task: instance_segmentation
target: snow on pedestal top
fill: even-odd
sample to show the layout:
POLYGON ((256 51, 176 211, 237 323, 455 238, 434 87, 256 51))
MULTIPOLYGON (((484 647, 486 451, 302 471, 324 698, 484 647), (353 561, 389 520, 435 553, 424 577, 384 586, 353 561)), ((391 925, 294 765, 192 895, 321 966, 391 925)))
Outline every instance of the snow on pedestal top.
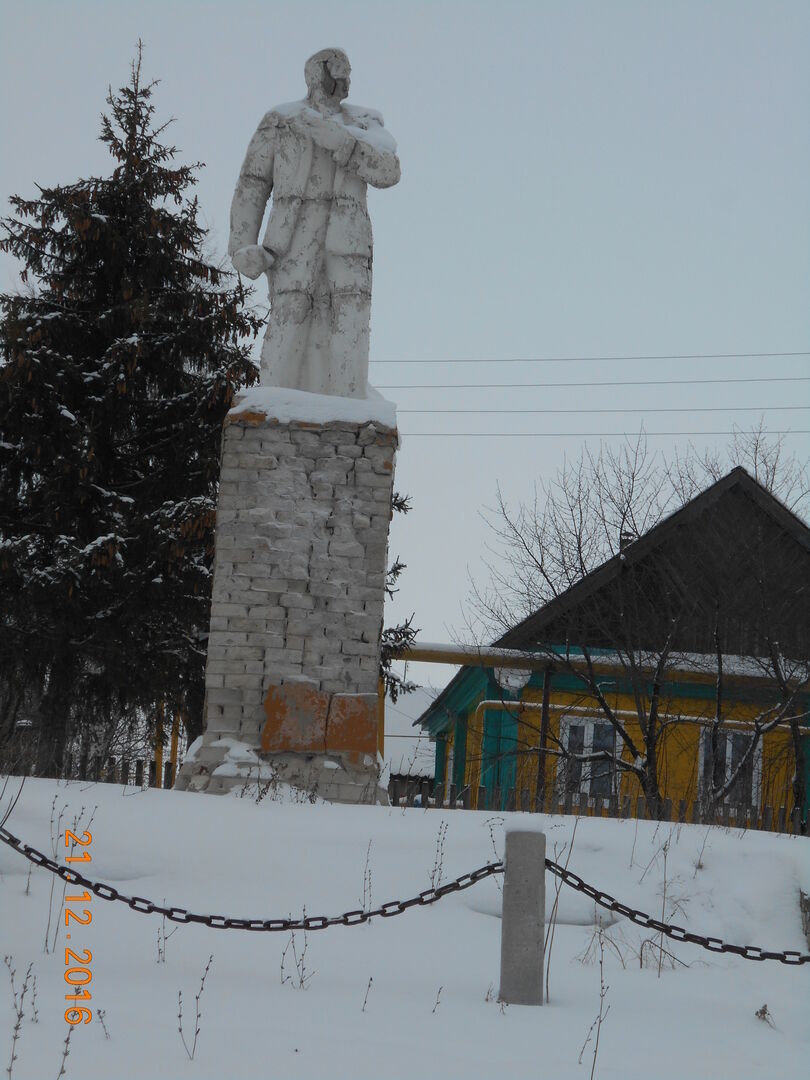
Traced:
POLYGON ((347 422, 360 424, 372 422, 393 430, 397 428, 396 406, 370 387, 366 398, 350 398, 271 386, 256 386, 240 392, 228 417, 237 421, 240 414, 260 412, 282 423, 294 421, 309 423, 347 422))

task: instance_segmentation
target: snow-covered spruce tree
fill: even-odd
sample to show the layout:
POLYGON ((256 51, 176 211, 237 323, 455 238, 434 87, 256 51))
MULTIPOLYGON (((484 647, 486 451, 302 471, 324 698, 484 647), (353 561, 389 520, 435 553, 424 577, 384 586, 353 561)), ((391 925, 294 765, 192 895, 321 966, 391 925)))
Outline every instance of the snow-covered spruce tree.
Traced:
MULTIPOLYGON (((400 694, 408 694, 417 689, 417 685, 407 679, 407 663, 403 676, 393 670, 394 659, 392 653, 412 646, 419 631, 412 624, 415 616, 413 613, 406 621, 392 627, 387 627, 382 630, 380 673, 385 694, 389 697, 392 703, 396 703, 400 694)), ((389 568, 386 577, 385 590, 388 597, 392 598, 398 590, 396 582, 407 566, 397 557, 389 568)), ((404 496, 395 491, 392 500, 393 511, 407 515, 411 508, 410 496, 404 496)))
MULTIPOLYGON (((37 706, 32 716, 38 773, 59 773, 67 740, 116 719, 155 714, 158 703, 183 714, 191 737, 200 730, 221 426, 236 389, 257 378, 245 339, 255 335, 258 320, 241 306, 246 295, 230 274, 206 262, 196 199, 188 197, 200 165, 175 165, 176 149, 160 142, 167 125, 154 126, 153 83, 142 83, 140 44, 129 84, 108 95, 100 136, 116 162, 112 175, 40 190, 37 199, 11 198, 14 215, 3 220, 0 247, 22 261, 25 293, 0 296, 0 681, 28 689, 37 706)), ((12 722, 11 715, 0 717, 0 748, 12 722)))

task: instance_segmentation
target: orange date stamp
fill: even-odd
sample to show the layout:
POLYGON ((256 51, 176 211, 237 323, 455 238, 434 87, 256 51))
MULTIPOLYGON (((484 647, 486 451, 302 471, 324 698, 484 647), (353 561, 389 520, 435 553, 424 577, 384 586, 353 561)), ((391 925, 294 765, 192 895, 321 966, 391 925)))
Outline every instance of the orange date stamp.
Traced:
MULTIPOLYGON (((89 985, 93 979, 90 965, 92 961, 92 951, 86 948, 78 951, 65 947, 65 979, 73 993, 65 993, 65 1002, 74 1002, 65 1011, 64 1017, 67 1023, 73 1025, 90 1022, 93 1016, 91 1008, 81 1003, 92 1001, 89 985)), ((89 903, 92 899, 92 894, 86 890, 82 894, 65 896, 65 915, 66 938, 70 940, 74 922, 86 927, 92 922, 92 911, 88 908, 75 910, 67 905, 89 903)), ((88 847, 92 842, 92 834, 86 829, 79 838, 72 830, 65 829, 65 847, 74 852, 77 847, 85 849, 78 855, 72 854, 65 857, 65 863, 88 863, 93 860, 88 847)))

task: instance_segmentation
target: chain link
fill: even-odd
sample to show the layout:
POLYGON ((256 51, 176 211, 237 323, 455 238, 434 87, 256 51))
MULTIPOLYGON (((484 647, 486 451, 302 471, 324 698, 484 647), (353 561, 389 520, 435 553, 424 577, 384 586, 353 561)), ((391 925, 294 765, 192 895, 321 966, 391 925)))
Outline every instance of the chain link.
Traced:
MULTIPOLYGON (((338 925, 353 926, 365 923, 376 917, 387 918, 401 914, 412 907, 431 905, 446 896, 467 889, 485 878, 505 871, 503 862, 489 863, 442 885, 424 890, 410 899, 389 901, 371 910, 355 909, 336 916, 304 916, 300 918, 265 919, 196 914, 179 907, 158 905, 143 897, 125 895, 110 885, 89 879, 77 871, 64 866, 23 842, 1 826, 0 839, 37 866, 43 867, 70 884, 83 886, 102 899, 122 902, 136 912, 161 915, 173 922, 182 924, 195 923, 218 929, 233 929, 267 932, 288 932, 296 930, 319 930, 338 925)), ((677 940, 698 945, 711 952, 732 954, 754 961, 772 960, 793 966, 810 963, 810 955, 793 950, 769 951, 756 946, 731 944, 714 937, 699 935, 673 924, 666 923, 627 905, 584 881, 579 875, 546 858, 545 867, 566 885, 590 898, 597 904, 628 919, 637 925, 677 940)))

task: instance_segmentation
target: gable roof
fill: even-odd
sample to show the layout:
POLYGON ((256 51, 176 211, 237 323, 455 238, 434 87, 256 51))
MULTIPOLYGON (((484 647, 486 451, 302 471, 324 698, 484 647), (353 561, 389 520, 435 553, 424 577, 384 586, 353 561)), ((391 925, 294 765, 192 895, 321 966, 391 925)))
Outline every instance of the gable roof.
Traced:
POLYGON ((621 570, 641 561, 668 539, 680 528, 695 521, 730 492, 737 491, 747 496, 785 532, 810 554, 810 527, 769 492, 742 467, 738 466, 725 476, 665 518, 646 533, 623 548, 620 554, 615 555, 534 613, 528 616, 497 640, 497 644, 514 648, 525 647, 527 640, 537 636, 537 632, 563 612, 576 606, 619 575, 621 570))
MULTIPOLYGON (((730 493, 740 494, 752 500, 754 504, 805 551, 810 554, 810 527, 767 490, 741 466, 737 467, 679 508, 583 578, 521 621, 496 640, 493 645, 531 651, 532 644, 540 638, 542 631, 562 615, 574 609, 617 578, 624 569, 640 562, 677 533, 682 527, 693 523, 730 493)), ((461 668, 429 708, 414 724, 421 724, 437 709, 442 707, 448 697, 466 676, 470 668, 461 668)))

